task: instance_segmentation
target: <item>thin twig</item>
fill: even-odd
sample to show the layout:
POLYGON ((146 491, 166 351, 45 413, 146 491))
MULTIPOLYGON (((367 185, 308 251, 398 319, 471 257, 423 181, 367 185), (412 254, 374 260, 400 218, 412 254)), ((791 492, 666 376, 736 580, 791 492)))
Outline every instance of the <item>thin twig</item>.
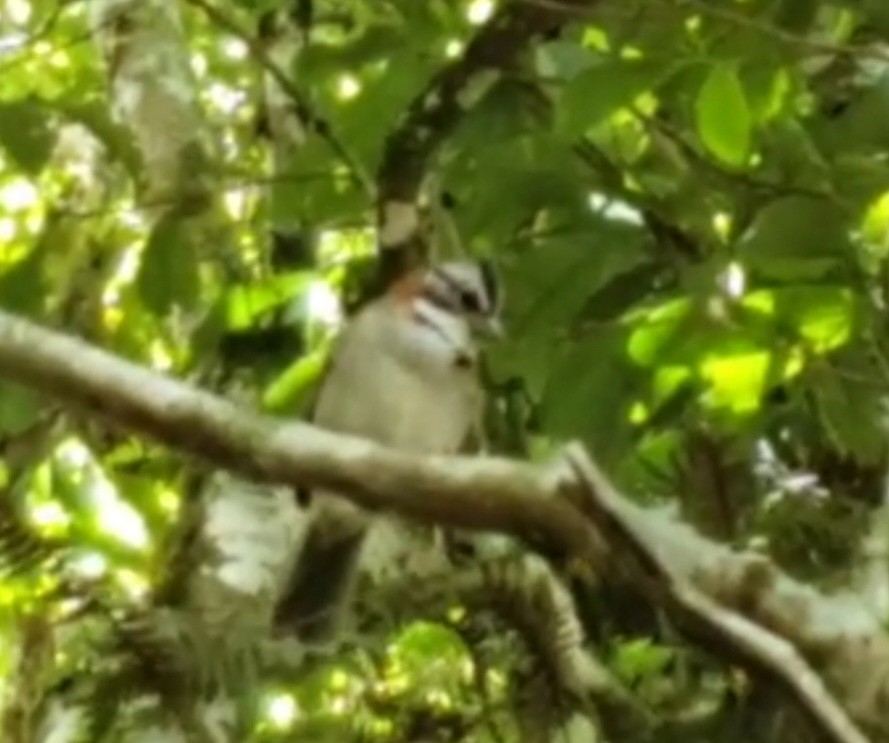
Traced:
POLYGON ((246 44, 250 54, 274 79, 279 86, 293 101, 297 115, 307 128, 315 132, 325 140, 336 155, 348 168, 355 184, 370 198, 374 198, 374 187, 372 181, 360 163, 332 130, 328 121, 316 114, 307 94, 273 61, 259 41, 232 19, 208 0, 186 0, 191 4, 201 9, 213 23, 242 40, 246 44))
MULTIPOLYGON (((671 2, 659 2, 660 7, 682 10, 686 7, 691 8, 695 11, 723 21, 761 33, 785 44, 802 48, 814 54, 847 55, 889 62, 889 51, 883 47, 866 46, 818 40, 785 30, 770 23, 744 14, 726 7, 721 7, 705 0, 675 0, 671 2)), ((579 19, 588 19, 600 15, 591 8, 578 7, 564 0, 517 0, 518 3, 567 13, 579 19)), ((650 8, 656 7, 651 3, 650 8)))
POLYGON ((789 45, 800 47, 817 54, 842 55, 869 58, 889 62, 889 52, 881 47, 865 46, 824 41, 793 33, 764 21, 743 14, 725 7, 718 7, 704 0, 676 0, 676 7, 687 6, 703 14, 758 32, 789 45))
POLYGON ((771 196, 783 196, 794 195, 833 201, 837 201, 837 195, 828 190, 792 185, 755 177, 745 172, 727 170, 699 151, 678 128, 659 118, 647 115, 635 106, 629 106, 627 109, 648 132, 659 134, 672 142, 682 154, 688 163, 697 165, 713 178, 729 185, 740 184, 756 192, 765 193, 771 196))
MULTIPOLYGON (((55 28, 63 10, 75 0, 63 0, 41 26, 22 40, 21 44, 7 51, 12 58, 0 65, 0 73, 5 73, 27 61, 31 52, 31 47, 38 42, 46 39, 55 28)), ((53 51, 67 51, 77 46, 91 41, 94 37, 95 31, 111 25, 117 21, 118 14, 112 14, 95 27, 79 33, 62 44, 54 45, 53 51)))
MULTIPOLYGON (((322 181, 334 181, 338 178, 345 178, 345 175, 338 175, 328 170, 321 170, 309 171, 299 174, 287 173, 257 177, 246 177, 242 179, 223 180, 219 187, 220 191, 227 192, 278 183, 310 183, 322 181)), ((147 199, 137 202, 111 205, 85 210, 64 210, 59 213, 68 218, 85 220, 103 217, 114 212, 126 209, 141 210, 161 208, 183 202, 183 197, 178 194, 173 197, 163 197, 147 199)))

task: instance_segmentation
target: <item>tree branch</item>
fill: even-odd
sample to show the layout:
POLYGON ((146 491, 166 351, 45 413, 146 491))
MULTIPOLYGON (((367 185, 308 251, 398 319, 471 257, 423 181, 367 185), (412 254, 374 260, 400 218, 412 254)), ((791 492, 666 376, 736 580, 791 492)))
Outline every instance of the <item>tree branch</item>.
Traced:
POLYGON ((462 116, 477 103, 515 61, 533 38, 558 29, 567 21, 594 4, 596 0, 565 0, 557 5, 539 5, 513 0, 503 4, 471 40, 462 56, 439 71, 410 105, 397 127, 388 136, 378 174, 378 214, 381 280, 385 283, 426 258, 419 217, 418 201, 420 186, 430 160, 441 143, 452 133, 462 116))
POLYGON ((667 609, 673 619, 696 634, 717 635, 720 643, 748 664, 773 677, 788 688, 803 708, 811 714, 830 740, 846 743, 867 743, 867 739, 846 714, 818 676, 790 642, 707 596, 685 575, 674 567, 655 543, 649 542, 647 533, 634 530, 635 514, 623 508, 623 501, 582 450, 575 450, 570 455, 585 490, 582 504, 587 513, 604 533, 609 544, 624 554, 623 569, 633 574, 631 581, 658 604, 667 609))
MULTIPOLYGON (((96 1, 89 3, 92 31, 107 68, 109 101, 115 115, 132 137, 141 163, 140 197, 148 202, 169 201, 174 203, 186 196, 205 206, 210 189, 206 178, 211 152, 208 134, 197 101, 195 81, 179 22, 179 7, 172 3, 127 0, 113 3, 96 1)), ((151 217, 156 220, 169 209, 158 209, 151 217)))
POLYGON ((344 491, 365 508, 397 511, 417 520, 473 530, 495 530, 509 533, 554 557, 578 556, 602 567, 602 550, 594 532, 570 503, 556 497, 561 490, 560 467, 542 468, 503 460, 469 457, 420 459, 352 437, 334 434, 307 424, 264 417, 189 385, 138 366, 74 338, 53 332, 0 311, 0 374, 119 425, 150 436, 167 445, 254 480, 344 491))

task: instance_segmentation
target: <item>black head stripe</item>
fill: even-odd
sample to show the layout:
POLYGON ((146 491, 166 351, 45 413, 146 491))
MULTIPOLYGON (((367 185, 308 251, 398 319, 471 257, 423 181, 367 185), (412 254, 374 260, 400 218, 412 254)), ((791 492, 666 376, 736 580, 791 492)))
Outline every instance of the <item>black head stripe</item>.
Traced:
POLYGON ((455 311, 459 309, 457 303, 461 292, 461 288, 458 282, 443 269, 437 267, 432 270, 432 275, 444 285, 444 287, 436 287, 432 284, 427 283, 423 292, 425 297, 431 302, 440 308, 455 311))
POLYGON ((452 300, 451 302, 450 296, 444 294, 440 291, 436 291, 434 287, 427 286, 422 290, 422 295, 425 299, 438 308, 450 311, 454 311, 456 309, 452 300))
POLYGON ((448 271, 446 267, 436 267, 432 269, 432 275, 442 284, 442 288, 447 290, 448 298, 436 297, 438 305, 452 304, 452 309, 472 313, 493 314, 497 311, 499 287, 497 277, 491 263, 487 261, 478 261, 475 265, 478 271, 477 275, 473 277, 469 286, 448 271))
POLYGON ((435 267, 432 271, 433 275, 447 285, 454 294, 459 296, 459 295, 462 290, 461 284, 442 267, 435 267))
POLYGON ((487 296, 491 304, 485 309, 490 313, 495 312, 499 305, 500 295, 500 290, 499 281, 492 262, 486 259, 479 260, 479 266, 483 284, 487 296))

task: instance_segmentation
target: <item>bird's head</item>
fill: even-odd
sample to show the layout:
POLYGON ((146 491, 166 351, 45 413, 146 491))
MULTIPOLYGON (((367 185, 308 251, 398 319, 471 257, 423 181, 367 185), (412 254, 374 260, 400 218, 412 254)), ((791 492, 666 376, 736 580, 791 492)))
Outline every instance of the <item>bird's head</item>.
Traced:
POLYGON ((429 267, 421 274, 418 286, 418 294, 421 301, 427 302, 437 309, 464 319, 474 335, 488 338, 499 337, 503 331, 500 316, 502 294, 499 279, 489 261, 482 260, 463 260, 443 263, 429 267))

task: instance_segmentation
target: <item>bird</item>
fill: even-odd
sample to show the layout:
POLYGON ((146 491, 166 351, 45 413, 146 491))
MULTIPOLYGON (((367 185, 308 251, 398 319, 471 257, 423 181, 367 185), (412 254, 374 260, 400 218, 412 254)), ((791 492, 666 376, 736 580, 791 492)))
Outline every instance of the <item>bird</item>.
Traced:
MULTIPOLYGON (((346 324, 334 346, 309 420, 319 427, 364 438, 402 451, 420 454, 451 454, 457 452, 478 427, 484 395, 477 370, 483 342, 503 335, 500 317, 502 293, 498 276, 488 259, 449 261, 416 269, 391 284, 386 293, 366 304, 346 324)), ((275 625, 307 642, 324 642, 340 633, 350 610, 363 546, 375 520, 372 514, 332 491, 315 491, 301 498, 307 513, 305 533, 275 611, 275 625)))

